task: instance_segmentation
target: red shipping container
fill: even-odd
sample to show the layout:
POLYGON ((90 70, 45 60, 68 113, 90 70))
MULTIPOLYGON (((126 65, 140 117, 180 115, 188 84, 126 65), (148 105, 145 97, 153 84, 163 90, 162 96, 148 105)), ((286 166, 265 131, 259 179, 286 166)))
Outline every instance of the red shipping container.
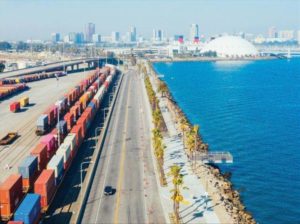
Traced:
POLYGON ((10 217, 20 203, 23 196, 22 187, 22 176, 18 174, 11 174, 0 186, 0 210, 1 218, 4 219, 10 218, 10 217))
POLYGON ((50 108, 46 110, 45 114, 49 115, 48 116, 48 123, 51 128, 55 123, 55 116, 53 108, 50 108))
POLYGON ((46 168, 47 162, 48 162, 47 153, 47 145, 43 143, 39 143, 32 151, 31 149, 31 155, 37 156, 38 160, 38 170, 41 171, 46 168))
POLYGON ((34 184, 34 193, 42 195, 41 196, 41 201, 40 201, 42 209, 45 210, 48 206, 50 203, 52 198, 53 198, 55 191, 55 181, 54 170, 43 170, 43 171, 34 184))
POLYGON ((22 221, 10 221, 6 224, 24 224, 24 222, 22 221))
POLYGON ((87 127, 86 129, 87 121, 87 117, 83 116, 82 115, 78 121, 77 122, 77 126, 78 124, 81 128, 81 135, 84 137, 86 134, 87 127))
POLYGON ((78 116, 78 108, 77 110, 76 106, 74 106, 70 109, 70 113, 73 114, 74 119, 77 120, 78 116))
POLYGON ((20 102, 14 102, 10 104, 10 111, 12 112, 16 112, 20 110, 20 102))
POLYGON ((28 192, 33 186, 34 182, 36 179, 38 175, 38 171, 36 169, 36 172, 29 177, 31 178, 22 178, 22 186, 23 192, 28 192))
POLYGON ((72 128, 71 133, 77 134, 76 135, 76 149, 78 149, 82 142, 83 138, 82 134, 81 127, 77 125, 76 125, 72 128))
POLYGON ((64 117, 65 122, 66 120, 67 126, 68 131, 70 131, 75 123, 74 118, 74 114, 73 114, 69 112, 70 113, 67 113, 64 117))

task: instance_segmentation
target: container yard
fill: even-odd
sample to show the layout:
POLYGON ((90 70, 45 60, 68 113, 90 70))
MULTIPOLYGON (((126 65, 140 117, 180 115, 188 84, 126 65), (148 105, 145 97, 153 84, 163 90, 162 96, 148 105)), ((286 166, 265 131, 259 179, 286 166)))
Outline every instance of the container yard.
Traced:
POLYGON ((87 74, 79 73, 60 78, 66 80, 46 80, 30 84, 30 89, 23 95, 15 96, 8 100, 2 102, 0 106, 0 115, 1 133, 4 137, 6 132, 14 131, 18 133, 18 139, 9 145, 0 146, 1 177, 0 182, 0 215, 2 221, 12 220, 27 223, 37 223, 40 219, 41 215, 47 210, 72 162, 82 143, 100 105, 102 99, 114 78, 116 71, 114 67, 110 66, 94 71, 87 74), (21 108, 26 109, 13 114, 10 109, 10 105, 15 102, 19 103, 21 108), (20 192, 17 194, 10 192, 13 192, 20 192))

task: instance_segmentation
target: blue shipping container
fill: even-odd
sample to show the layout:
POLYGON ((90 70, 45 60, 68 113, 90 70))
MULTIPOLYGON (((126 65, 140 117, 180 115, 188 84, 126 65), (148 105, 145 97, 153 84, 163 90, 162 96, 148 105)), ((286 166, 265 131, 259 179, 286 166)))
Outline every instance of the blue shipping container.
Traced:
POLYGON ((40 195, 38 194, 34 194, 28 193, 25 198, 22 202, 19 207, 16 211, 14 215, 14 220, 17 221, 23 221, 24 223, 25 224, 33 224, 37 222, 40 216, 40 212, 41 208, 40 203, 40 195))
POLYGON ((34 156, 30 155, 32 156, 27 156, 19 166, 18 169, 20 176, 21 174, 23 178, 28 178, 30 177, 37 171, 38 167, 38 158, 35 156, 34 156))
POLYGON ((60 133, 65 134, 67 133, 67 124, 65 120, 61 120, 57 125, 57 129, 58 129, 60 133))

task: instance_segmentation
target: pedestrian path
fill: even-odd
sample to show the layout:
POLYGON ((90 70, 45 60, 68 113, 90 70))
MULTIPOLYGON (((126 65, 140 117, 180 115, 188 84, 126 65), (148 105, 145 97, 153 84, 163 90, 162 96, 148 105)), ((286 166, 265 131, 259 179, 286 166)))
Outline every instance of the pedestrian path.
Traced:
POLYGON ((189 189, 183 189, 182 192, 184 199, 183 203, 180 204, 180 216, 183 223, 220 223, 220 222, 214 210, 214 206, 204 187, 201 183, 197 176, 192 172, 191 165, 185 153, 182 138, 178 137, 178 132, 176 129, 170 113, 166 107, 166 103, 164 99, 160 99, 160 107, 162 111, 162 114, 168 129, 169 136, 164 138, 164 142, 166 146, 165 153, 164 168, 167 180, 168 186, 160 188, 164 207, 169 213, 173 213, 173 202, 170 198, 171 194, 170 192, 173 186, 172 181, 172 177, 168 176, 169 171, 171 166, 176 164, 182 168, 181 173, 185 176, 183 177, 184 185, 189 189))

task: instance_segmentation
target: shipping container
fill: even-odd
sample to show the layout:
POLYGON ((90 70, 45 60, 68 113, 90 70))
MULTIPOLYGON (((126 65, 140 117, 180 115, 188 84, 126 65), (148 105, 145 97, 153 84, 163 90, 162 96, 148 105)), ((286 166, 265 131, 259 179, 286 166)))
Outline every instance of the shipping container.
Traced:
POLYGON ((23 221, 24 223, 25 224, 35 224, 39 222, 40 216, 41 207, 40 204, 40 195, 36 194, 28 193, 22 202, 19 207, 16 211, 14 215, 14 220, 23 221))
POLYGON ((54 134, 49 134, 45 136, 41 139, 41 141, 39 142, 46 144, 47 148, 47 158, 50 159, 53 155, 55 153, 56 147, 56 141, 54 136, 52 135, 54 134))
POLYGON ((64 168, 66 171, 69 167, 71 160, 72 156, 71 158, 71 148, 69 144, 63 143, 58 149, 56 153, 58 155, 63 155, 64 164, 64 168))
POLYGON ((40 202, 42 209, 43 213, 44 212, 48 209, 48 207, 52 200, 56 189, 55 182, 55 177, 54 170, 43 170, 43 171, 34 184, 34 193, 39 194, 41 197, 40 202))
POLYGON ((71 150, 71 154, 73 158, 75 157, 76 153, 76 134, 72 133, 69 133, 65 139, 64 142, 64 144, 70 145, 71 150))
POLYGON ((55 178, 55 183, 57 187, 59 185, 63 175, 64 170, 64 166, 63 157, 62 155, 54 155, 47 165, 47 169, 50 170, 54 170, 55 178))
POLYGON ((74 125, 76 121, 74 119, 74 114, 69 112, 70 113, 67 113, 64 117, 65 122, 66 120, 67 126, 68 131, 70 131, 74 125))
POLYGON ((39 144, 35 146, 36 147, 31 150, 31 155, 36 156, 38 159, 38 170, 41 171, 46 168, 47 162, 48 162, 47 153, 47 145, 43 143, 39 143, 39 144))
POLYGON ((37 125, 36 134, 38 135, 42 135, 48 132, 49 126, 48 116, 47 114, 43 114, 41 115, 40 115, 37 121, 37 125))
POLYGON ((21 176, 22 176, 22 180, 23 192, 27 192, 32 187, 35 180, 37 176, 38 172, 38 158, 35 156, 30 155, 32 156, 27 156, 23 161, 18 167, 18 171, 21 176))
POLYGON ((20 109, 20 102, 14 102, 10 104, 10 111, 16 113, 14 112, 18 112, 20 109))
POLYGON ((77 149, 81 144, 83 139, 81 127, 77 125, 75 125, 71 130, 70 132, 76 134, 76 151, 77 149))
POLYGON ((0 211, 1 219, 4 220, 9 220, 15 210, 21 201, 23 197, 22 184, 22 176, 17 174, 11 174, 0 186, 0 211))
POLYGON ((56 128, 59 130, 60 134, 66 135, 67 133, 67 125, 66 121, 62 120, 60 121, 59 121, 56 128))
POLYGON ((23 97, 20 99, 20 105, 23 107, 27 106, 29 103, 29 97, 25 97, 27 96, 23 97))
POLYGON ((24 222, 22 221, 10 221, 6 224, 24 224, 24 222))

